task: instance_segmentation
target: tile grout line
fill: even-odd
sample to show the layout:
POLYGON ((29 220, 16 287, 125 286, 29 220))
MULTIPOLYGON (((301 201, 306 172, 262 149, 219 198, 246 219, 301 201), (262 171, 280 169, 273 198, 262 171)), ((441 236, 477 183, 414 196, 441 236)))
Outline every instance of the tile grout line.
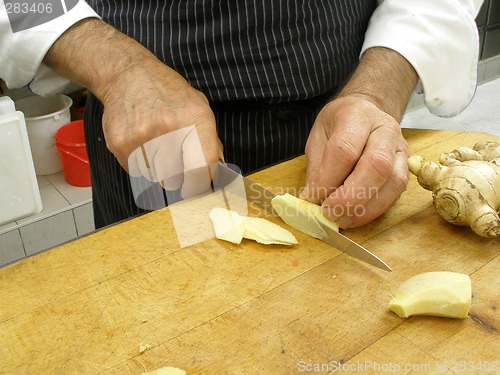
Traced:
MULTIPOLYGON (((35 219, 29 220, 22 223, 17 223, 13 226, 0 231, 0 235, 7 233, 12 231, 35 223, 52 217, 66 212, 71 210, 72 212, 76 208, 83 206, 92 202, 92 200, 91 199, 84 201, 80 202, 77 204, 57 210, 45 215, 36 217, 35 219)), ((24 220, 28 218, 23 218, 24 220)))

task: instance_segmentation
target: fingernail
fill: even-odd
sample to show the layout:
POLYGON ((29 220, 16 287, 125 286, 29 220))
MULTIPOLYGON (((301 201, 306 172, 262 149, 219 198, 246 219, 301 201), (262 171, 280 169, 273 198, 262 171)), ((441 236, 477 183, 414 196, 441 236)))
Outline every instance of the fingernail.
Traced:
POLYGON ((340 228, 347 229, 351 225, 353 221, 352 218, 348 217, 341 217, 341 218, 337 220, 337 224, 338 224, 340 228))

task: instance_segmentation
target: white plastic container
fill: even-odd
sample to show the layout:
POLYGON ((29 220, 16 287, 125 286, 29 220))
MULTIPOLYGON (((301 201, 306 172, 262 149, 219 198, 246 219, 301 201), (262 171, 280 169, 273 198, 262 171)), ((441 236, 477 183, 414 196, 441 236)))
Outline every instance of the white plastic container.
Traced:
POLYGON ((25 121, 23 113, 15 111, 14 101, 7 97, 0 97, 0 225, 14 221, 24 217, 39 213, 42 209, 42 204, 29 143, 25 121))
POLYGON ((24 113, 36 175, 47 175, 57 173, 62 171, 62 165, 59 153, 56 147, 55 140, 55 134, 60 127, 71 122, 70 108, 72 104, 72 100, 67 96, 61 95, 49 97, 32 96, 20 99, 15 102, 16 109, 24 113))

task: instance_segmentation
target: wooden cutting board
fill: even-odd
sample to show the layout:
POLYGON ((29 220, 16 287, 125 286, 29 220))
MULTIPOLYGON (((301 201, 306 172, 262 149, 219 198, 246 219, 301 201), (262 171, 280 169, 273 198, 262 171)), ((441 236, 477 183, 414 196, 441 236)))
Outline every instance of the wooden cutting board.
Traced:
MULTIPOLYGON (((151 213, 95 233, 0 270, 0 374, 138 374, 165 366, 177 366, 192 374, 276 374, 353 372, 432 373, 499 373, 500 343, 500 276, 500 239, 481 239, 467 228, 448 225, 434 210, 430 192, 423 190, 412 177, 408 189, 389 212, 371 224, 345 233, 385 260, 395 271, 388 273, 360 262, 317 240, 291 229, 300 242, 296 247, 265 246, 246 240, 239 246, 213 239, 185 248, 180 248, 168 209, 151 213), (427 317, 400 318, 387 309, 391 294, 408 276, 427 271, 452 271, 470 274, 473 287, 473 303, 468 318, 461 320, 427 317)), ((411 151, 432 159, 457 147, 496 137, 486 134, 444 131, 405 130, 411 151)), ((277 192, 301 187, 304 181, 305 159, 301 157, 249 176, 255 181, 277 192)))

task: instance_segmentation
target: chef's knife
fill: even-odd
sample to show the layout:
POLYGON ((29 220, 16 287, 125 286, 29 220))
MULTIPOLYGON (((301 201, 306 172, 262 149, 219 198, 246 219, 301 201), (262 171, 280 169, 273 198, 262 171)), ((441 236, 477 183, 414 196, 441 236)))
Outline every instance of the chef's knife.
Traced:
MULTIPOLYGON (((236 171, 232 169, 226 164, 219 162, 216 174, 213 179, 217 179, 217 186, 225 186, 237 178, 243 179, 247 201, 252 203, 259 207, 264 209, 269 213, 277 216, 276 212, 272 209, 271 201, 275 194, 240 174, 236 171)), ((331 229, 323 224, 319 223, 327 235, 319 239, 334 247, 350 256, 386 271, 393 271, 387 264, 374 254, 342 234, 331 229)), ((300 228, 294 228, 300 231, 300 228)))

